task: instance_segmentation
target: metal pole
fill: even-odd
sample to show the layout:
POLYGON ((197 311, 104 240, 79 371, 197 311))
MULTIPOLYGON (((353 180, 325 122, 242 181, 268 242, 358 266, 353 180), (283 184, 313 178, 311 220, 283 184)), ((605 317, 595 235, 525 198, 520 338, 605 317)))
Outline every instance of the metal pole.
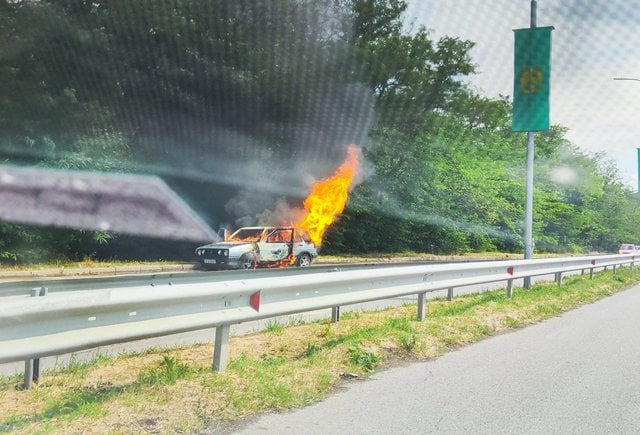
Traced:
POLYGON ((23 381, 23 389, 28 390, 32 388, 33 382, 33 361, 35 360, 25 360, 24 380, 23 381))
POLYGON ((425 309, 426 299, 426 292, 422 292, 418 294, 418 307, 417 317, 419 321, 424 321, 426 317, 425 309))
POLYGON ((230 325, 220 325, 215 328, 214 356, 213 357, 213 370, 219 372, 224 371, 227 365, 229 357, 229 345, 230 325))
POLYGON ((334 323, 338 322, 340 319, 340 306, 335 306, 337 307, 332 307, 332 318, 331 322, 334 323))
MULTIPOLYGON (((533 238, 532 234, 533 226, 533 181, 534 159, 534 132, 528 132, 527 151, 527 162, 525 214, 525 219, 524 238, 525 248, 524 259, 531 259, 533 256, 533 238)), ((537 25, 537 0, 531 0, 530 27, 534 29, 537 25)), ((531 289, 531 277, 524 277, 524 288, 531 289)))
MULTIPOLYGON (((33 382, 38 382, 40 373, 40 358, 33 358, 35 359, 25 361, 25 367, 23 388, 27 390, 32 388, 33 382)), ((46 296, 48 293, 48 288, 44 287, 39 287, 37 288, 32 288, 30 294, 31 297, 37 297, 46 296)))
POLYGON ((537 25, 537 0, 531 0, 531 4, 530 23, 530 27, 534 29, 537 25))
POLYGON ((533 205, 533 182, 534 176, 533 172, 534 166, 534 132, 528 132, 527 154, 526 173, 526 190, 525 213, 525 227, 524 231, 525 239, 525 259, 530 259, 533 255, 532 221, 533 205))

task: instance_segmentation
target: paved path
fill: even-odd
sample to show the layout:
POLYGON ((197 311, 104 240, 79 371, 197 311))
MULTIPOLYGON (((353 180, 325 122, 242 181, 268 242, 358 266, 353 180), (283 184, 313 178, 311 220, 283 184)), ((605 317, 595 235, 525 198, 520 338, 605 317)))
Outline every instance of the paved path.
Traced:
POLYGON ((284 414, 271 414, 225 431, 244 434, 418 434, 441 433, 506 434, 640 434, 640 285, 595 303, 578 308, 559 317, 514 332, 496 336, 429 362, 414 363, 380 372, 371 379, 352 382, 322 403, 284 414))

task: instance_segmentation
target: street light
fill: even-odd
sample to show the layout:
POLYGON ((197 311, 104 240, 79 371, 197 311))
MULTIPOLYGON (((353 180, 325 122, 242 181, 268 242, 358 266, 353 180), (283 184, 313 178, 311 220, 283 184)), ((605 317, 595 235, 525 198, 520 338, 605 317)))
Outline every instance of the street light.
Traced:
MULTIPOLYGON (((637 148, 638 169, 638 193, 640 193, 640 148, 637 148)), ((622 81, 622 80, 629 81, 640 81, 640 79, 636 78, 622 77, 614 77, 613 80, 617 80, 622 81)))

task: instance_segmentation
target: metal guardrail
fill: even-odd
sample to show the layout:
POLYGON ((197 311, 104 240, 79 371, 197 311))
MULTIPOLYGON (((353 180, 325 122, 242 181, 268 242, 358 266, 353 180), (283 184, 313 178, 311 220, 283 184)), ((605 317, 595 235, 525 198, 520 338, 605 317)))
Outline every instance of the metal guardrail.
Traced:
POLYGON ((308 267, 271 268, 250 270, 228 270, 211 272, 199 271, 179 271, 141 270, 137 273, 102 275, 96 274, 90 277, 86 275, 72 278, 55 276, 42 276, 34 277, 27 275, 19 280, 14 277, 6 280, 0 280, 0 303, 6 297, 28 295, 31 288, 47 287, 49 294, 64 292, 80 292, 113 288, 118 288, 151 286, 180 285, 190 283, 200 283, 207 284, 220 281, 229 281, 239 279, 254 279, 259 277, 297 275, 308 273, 321 273, 330 271, 369 268, 396 267, 401 264, 334 264, 332 265, 315 265, 308 267))
POLYGON ((559 285, 562 280, 562 274, 582 270, 593 274, 594 269, 627 265, 634 266, 635 255, 610 255, 582 257, 388 267, 376 269, 336 271, 277 277, 249 276, 224 281, 125 287, 96 289, 84 291, 49 293, 42 297, 4 297, 0 305, 0 363, 37 359, 45 356, 58 355, 105 345, 214 327, 216 331, 213 364, 214 370, 224 370, 228 356, 229 327, 233 324, 333 307, 333 319, 338 320, 339 306, 418 294, 418 318, 425 319, 425 293, 449 288, 449 298, 453 297, 453 288, 503 281, 507 282, 507 295, 511 297, 514 279, 554 274, 559 285))

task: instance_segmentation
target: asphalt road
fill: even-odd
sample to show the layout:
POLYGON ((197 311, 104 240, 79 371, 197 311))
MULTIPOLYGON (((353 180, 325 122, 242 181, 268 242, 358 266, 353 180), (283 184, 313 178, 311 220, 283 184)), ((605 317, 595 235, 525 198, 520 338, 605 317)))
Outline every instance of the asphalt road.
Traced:
POLYGON ((230 427, 212 429, 213 433, 264 434, 418 434, 439 433, 508 434, 640 434, 640 285, 593 304, 587 305, 539 324, 491 338, 427 362, 412 363, 382 371, 370 379, 351 381, 325 401, 316 405, 283 414, 271 414, 230 427))

